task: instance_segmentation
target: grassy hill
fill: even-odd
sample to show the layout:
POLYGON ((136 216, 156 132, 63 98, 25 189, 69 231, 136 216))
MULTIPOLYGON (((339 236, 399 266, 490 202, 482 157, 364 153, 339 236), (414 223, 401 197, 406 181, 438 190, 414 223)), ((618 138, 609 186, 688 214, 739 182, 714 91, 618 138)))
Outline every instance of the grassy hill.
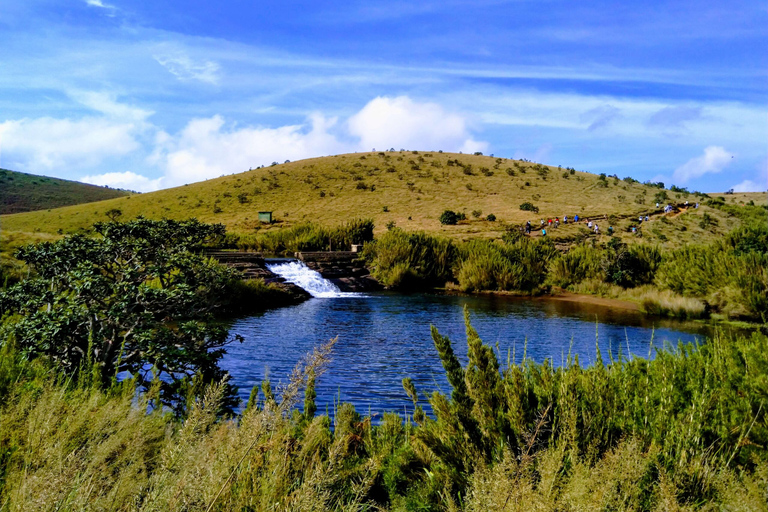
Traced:
POLYGON ((56 208, 64 206, 86 203, 127 196, 129 192, 72 181, 0 169, 0 214, 9 214, 56 208))
MULTIPOLYGON (((122 221, 140 215, 152 218, 182 219, 195 217, 203 221, 224 223, 231 232, 246 233, 275 229, 306 221, 335 226, 354 217, 372 218, 379 233, 392 223, 406 230, 423 230, 459 239, 500 237, 506 226, 558 216, 602 217, 601 228, 606 229, 611 223, 623 234, 640 214, 652 214, 652 221, 645 227, 643 240, 674 246, 693 240, 704 241, 723 234, 738 224, 739 219, 720 210, 703 206, 670 216, 654 215, 657 193, 667 194, 667 202, 702 201, 698 196, 682 191, 673 192, 637 182, 522 161, 485 156, 413 151, 360 153, 316 158, 262 168, 171 189, 44 211, 2 216, 3 229, 23 233, 69 233, 107 219, 106 212, 115 209, 122 211, 122 221), (468 219, 454 226, 442 226, 437 219, 446 208, 465 213, 468 219), (270 226, 258 222, 258 211, 272 211, 276 222, 270 226), (530 202, 539 209, 538 213, 520 210, 520 204, 530 202), (485 221, 487 214, 495 214, 496 222, 485 221)), ((564 242, 580 240, 590 235, 584 225, 568 225, 550 231, 550 235, 564 242)), ((765 202, 765 194, 735 194, 724 196, 728 203, 765 202)))

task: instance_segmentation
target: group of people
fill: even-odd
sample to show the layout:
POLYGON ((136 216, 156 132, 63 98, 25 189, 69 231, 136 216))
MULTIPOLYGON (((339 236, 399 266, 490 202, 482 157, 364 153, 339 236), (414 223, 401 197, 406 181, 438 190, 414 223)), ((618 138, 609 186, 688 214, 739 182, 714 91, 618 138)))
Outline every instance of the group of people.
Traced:
MULTIPOLYGON (((547 220, 541 219, 540 224, 541 236, 547 236, 547 229, 552 227, 557 228, 560 224, 560 218, 558 217, 553 218, 555 219, 549 218, 547 220)), ((597 223, 589 219, 581 219, 586 223, 588 228, 596 234, 599 234, 599 227, 597 223)), ((533 228, 531 222, 527 221, 524 228, 526 234, 530 234, 533 228)), ((573 223, 579 223, 579 215, 574 215, 571 221, 573 223)), ((563 223, 566 224, 569 222, 569 218, 566 214, 563 218, 563 223)), ((613 227, 609 225, 608 232, 609 234, 613 234, 613 227)))
MULTIPOLYGON (((555 218, 540 219, 540 229, 542 237, 547 235, 547 229, 560 227, 560 217, 555 218)), ((649 222, 649 217, 647 214, 638 216, 638 226, 631 225, 628 230, 633 233, 638 233, 639 227, 643 222, 649 222)), ((586 223, 588 228, 596 234, 600 232, 597 222, 593 222, 590 218, 581 220, 586 223)), ((570 223, 579 223, 579 217, 575 214, 571 220, 566 214, 561 221, 565 224, 570 223)), ((524 228, 526 234, 530 234, 533 229, 531 222, 527 221, 524 228)), ((669 213, 675 209, 674 205, 668 204, 663 209, 663 213, 669 213)), ((609 226, 607 231, 609 235, 613 234, 614 230, 613 226, 609 226)), ((684 201, 686 209, 689 205, 688 201, 684 201)), ((661 206, 657 201, 656 207, 657 209, 661 206)), ((699 208, 699 203, 695 203, 695 208, 699 208)), ((607 215, 602 217, 607 219, 607 215)))
MULTIPOLYGON (((674 211, 675 207, 671 204, 667 204, 663 209, 664 214, 665 213, 670 213, 670 212, 674 211)), ((686 210, 689 206, 689 202, 686 200, 684 204, 686 210)), ((699 208, 699 204, 697 201, 694 206, 695 210, 699 208)), ((659 208, 660 204, 657 202, 656 204, 656 208, 659 208)))

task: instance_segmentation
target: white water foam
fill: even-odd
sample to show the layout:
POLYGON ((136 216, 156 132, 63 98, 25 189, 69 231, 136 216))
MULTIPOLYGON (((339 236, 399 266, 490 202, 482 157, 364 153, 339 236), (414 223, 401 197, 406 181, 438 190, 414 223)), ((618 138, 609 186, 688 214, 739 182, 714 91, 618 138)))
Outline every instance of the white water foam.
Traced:
POLYGON ((309 268, 302 262, 295 261, 273 264, 266 265, 271 272, 302 288, 308 292, 314 297, 325 298, 348 297, 363 297, 364 295, 360 293, 350 292, 341 292, 339 288, 330 281, 322 277, 320 273, 309 268))

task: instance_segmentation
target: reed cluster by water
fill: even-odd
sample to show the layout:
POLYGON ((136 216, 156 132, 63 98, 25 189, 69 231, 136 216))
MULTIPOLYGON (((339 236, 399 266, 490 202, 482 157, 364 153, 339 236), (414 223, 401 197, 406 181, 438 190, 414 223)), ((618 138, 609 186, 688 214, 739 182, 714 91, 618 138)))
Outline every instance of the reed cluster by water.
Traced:
POLYGON ((234 417, 221 417, 224 385, 212 385, 200 396, 190 396, 181 417, 161 409, 155 388, 138 395, 131 379, 102 389, 88 378, 88 368, 76 379, 65 379, 45 360, 27 361, 7 343, 0 354, 0 510, 489 510, 697 510, 703 507, 733 510, 766 510, 768 478, 768 339, 765 335, 733 336, 720 331, 707 345, 667 347, 650 359, 634 357, 582 366, 574 354, 563 367, 535 363, 521 354, 510 354, 504 362, 479 338, 467 319, 468 365, 460 366, 450 341, 433 328, 432 336, 453 391, 449 397, 436 392, 425 398, 407 378, 403 390, 413 399, 413 408, 403 415, 387 414, 380 418, 363 417, 349 404, 336 404, 332 416, 316 415, 314 381, 321 376, 333 343, 321 347, 299 364, 288 385, 274 391, 267 382, 254 391, 243 413, 234 417), (421 409, 428 399, 435 416, 430 418, 421 409), (297 407, 303 391, 305 405, 297 407))
POLYGON ((270 231, 260 234, 245 234, 227 233, 222 245, 226 248, 235 248, 242 250, 261 251, 270 255, 291 254, 301 251, 350 250, 351 244, 361 244, 373 240, 374 221, 368 219, 353 219, 341 225, 331 228, 308 222, 301 223, 284 229, 270 231))

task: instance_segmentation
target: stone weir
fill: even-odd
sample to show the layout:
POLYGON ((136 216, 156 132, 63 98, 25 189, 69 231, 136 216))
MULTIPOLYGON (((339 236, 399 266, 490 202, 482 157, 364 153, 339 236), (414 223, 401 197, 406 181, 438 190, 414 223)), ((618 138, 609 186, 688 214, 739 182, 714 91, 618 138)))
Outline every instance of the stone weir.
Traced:
POLYGON ((322 277, 332 282, 343 292, 358 292, 378 290, 383 287, 370 274, 364 263, 360 253, 349 251, 330 251, 328 252, 299 252, 295 253, 296 258, 305 263, 307 267, 320 273, 322 277))
POLYGON ((307 291, 292 283, 287 282, 281 277, 273 273, 266 267, 264 258, 261 253, 257 252, 223 251, 208 252, 207 255, 216 259, 222 264, 240 271, 243 275, 244 280, 261 278, 267 283, 271 283, 281 288, 298 300, 302 300, 312 297, 307 291))

